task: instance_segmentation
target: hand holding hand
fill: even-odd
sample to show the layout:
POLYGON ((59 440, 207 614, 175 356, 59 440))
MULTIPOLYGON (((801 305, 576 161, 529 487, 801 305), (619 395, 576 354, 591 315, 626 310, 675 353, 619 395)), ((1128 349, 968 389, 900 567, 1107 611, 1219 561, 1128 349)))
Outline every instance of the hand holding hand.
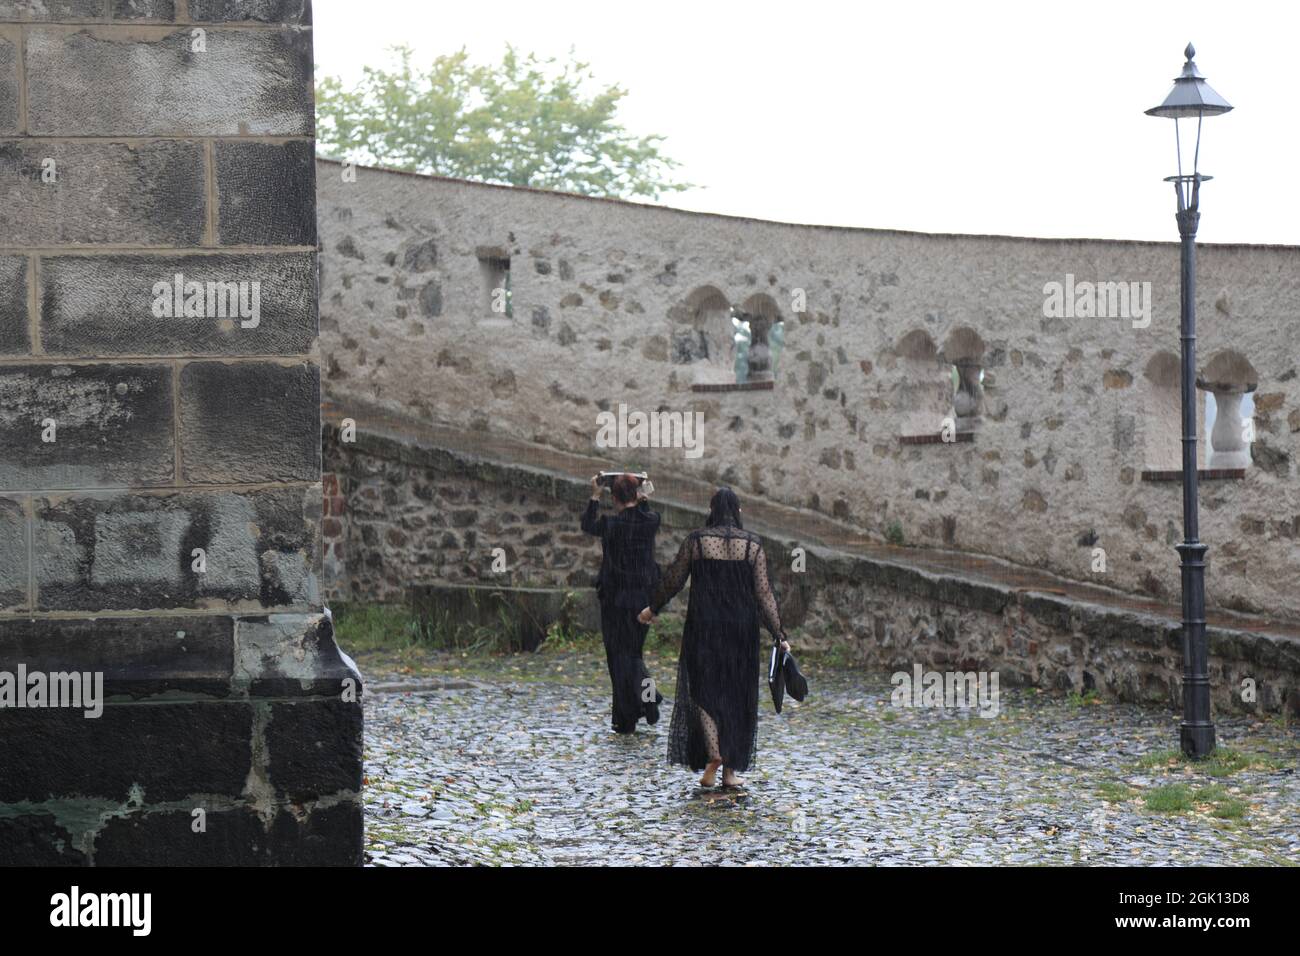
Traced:
POLYGON ((647 625, 651 623, 655 620, 655 616, 650 607, 646 607, 638 614, 638 621, 643 624, 647 625))

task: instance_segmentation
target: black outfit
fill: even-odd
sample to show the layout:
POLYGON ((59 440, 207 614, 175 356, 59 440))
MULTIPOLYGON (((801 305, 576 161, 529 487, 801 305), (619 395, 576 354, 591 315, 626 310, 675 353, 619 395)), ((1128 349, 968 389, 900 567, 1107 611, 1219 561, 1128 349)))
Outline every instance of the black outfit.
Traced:
POLYGON ((726 768, 739 772, 747 769, 756 751, 758 694, 760 673, 759 618, 775 638, 784 639, 776 598, 768 579, 766 555, 757 535, 726 524, 694 531, 685 539, 673 564, 664 573, 649 605, 656 614, 683 586, 689 576, 691 583, 669 739, 669 761, 699 770, 705 767, 712 753, 719 754, 726 768))
POLYGON ((654 723, 658 718, 658 705, 663 699, 651 680, 642 660, 642 651, 648 627, 637 620, 639 612, 650 604, 651 593, 658 582, 659 569, 654 560, 655 537, 660 524, 660 515, 650 509, 644 501, 611 515, 598 515, 599 501, 591 498, 582 517, 581 526, 584 532, 602 539, 602 561, 597 589, 601 612, 601 624, 613 694, 611 727, 618 733, 632 733, 641 716, 654 723), (654 689, 654 701, 644 700, 647 692, 654 689))

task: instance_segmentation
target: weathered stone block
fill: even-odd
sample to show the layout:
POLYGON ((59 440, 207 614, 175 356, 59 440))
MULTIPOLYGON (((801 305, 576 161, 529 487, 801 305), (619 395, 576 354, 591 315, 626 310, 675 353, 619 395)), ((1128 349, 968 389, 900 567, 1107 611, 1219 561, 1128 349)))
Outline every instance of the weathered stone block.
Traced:
POLYGON ((19 97, 20 86, 19 81, 21 34, 18 28, 10 26, 0 27, 0 135, 10 135, 20 132, 19 97))
POLYGON ((196 21, 220 21, 224 22, 249 21, 268 23, 311 24, 312 20, 310 0, 189 0, 190 16, 196 21))
POLYGON ((54 814, 46 812, 35 812, 0 818, 0 847, 3 851, 0 862, 8 866, 61 866, 84 865, 88 862, 87 855, 75 846, 73 833, 63 826, 54 814))
POLYGON ((27 607, 28 551, 28 524, 23 502, 16 499, 0 498, 0 610, 11 610, 27 607))
POLYGON ((266 825, 253 807, 218 808, 207 806, 208 800, 195 798, 191 809, 150 810, 146 807, 123 816, 114 816, 93 834, 93 855, 96 866, 246 866, 266 863, 269 840, 266 825), (204 810, 202 832, 194 832, 196 809, 204 810))
POLYGON ((11 670, 23 662, 29 672, 69 672, 102 674, 105 696, 140 698, 167 693, 224 697, 231 693, 235 621, 230 616, 111 617, 57 621, 57 627, 43 619, 23 618, 0 621, 0 669, 11 670))
POLYGON ((256 618, 241 618, 237 624, 234 681, 236 691, 258 697, 294 697, 317 696, 350 701, 361 701, 363 689, 355 664, 338 647, 333 634, 332 620, 328 613, 307 614, 274 614, 256 618))
POLYGON ((80 799, 97 798, 120 804, 147 798, 152 803, 183 799, 192 793, 219 794, 237 798, 244 790, 252 762, 253 705, 219 702, 185 701, 173 703, 108 703, 99 718, 88 718, 78 709, 6 709, 0 712, 0 767, 21 768, 21 773, 0 774, 0 802, 41 802, 74 795, 80 799))
POLYGON ((287 809, 282 811, 272 820, 270 850, 271 862, 283 865, 308 866, 362 866, 364 862, 364 821, 361 800, 357 798, 324 805, 316 804, 304 818, 287 809))
POLYGON ((202 50, 195 49, 190 28, 140 26, 126 33, 119 27, 42 27, 29 29, 27 40, 29 132, 37 136, 272 135, 310 135, 313 129, 311 33, 297 30, 206 30, 202 50))
POLYGON ((110 819, 93 837, 94 862, 98 866, 144 865, 163 866, 337 865, 360 866, 363 862, 361 806, 355 799, 311 808, 302 817, 289 808, 277 808, 269 822, 252 807, 207 810, 205 832, 195 834, 191 810, 142 811, 110 819))
POLYGON ((1019 596, 1019 603, 1026 612, 1041 621, 1053 630, 1062 633, 1071 633, 1071 613, 1074 603, 1065 598, 1043 593, 1026 592, 1019 596))
POLYGON ((223 245, 316 245, 317 239, 314 199, 315 185, 314 143, 307 141, 291 141, 286 143, 220 142, 215 145, 215 163, 219 204, 218 238, 223 245))
POLYGON ((198 483, 217 483, 319 480, 321 448, 319 440, 319 375, 317 367, 307 363, 289 366, 249 362, 239 363, 199 362, 186 365, 180 375, 182 460, 185 480, 198 483))
POLYGON ((355 702, 317 698, 311 698, 298 702, 277 702, 271 704, 271 718, 266 730, 269 778, 277 797, 298 802, 320 795, 341 792, 360 793, 362 778, 362 708, 359 700, 355 702))
POLYGON ((16 246, 106 244, 164 246, 195 246, 203 240, 206 211, 204 151, 201 143, 188 141, 160 141, 140 143, 58 143, 0 140, 0 244, 16 246), (58 178, 52 182, 43 181, 42 172, 52 169, 58 178))
POLYGON ((211 492, 99 495, 37 500, 33 534, 38 609, 80 611, 222 606, 243 610, 319 605, 318 569, 320 492, 319 486, 241 492, 211 492))
POLYGON ((54 365, 0 366, 0 446, 6 450, 0 458, 0 489, 70 489, 128 485, 155 485, 171 481, 174 469, 172 370, 162 365, 98 365, 94 366, 54 365))
MULTIPOLYGON (((50 354, 103 355, 303 354, 311 350, 316 334, 316 274, 314 253, 275 255, 53 257, 41 260, 41 339, 44 350, 50 354)), ((4 302, 6 260, 0 258, 0 311, 4 302)), ((0 321, 0 344, 6 325, 0 321)))
POLYGON ((113 0, 112 17, 116 20, 137 20, 141 19, 171 21, 175 16, 175 0, 113 0))
POLYGON ((53 633, 47 620, 0 621, 0 669, 56 670, 103 671, 105 696, 116 696, 97 719, 69 709, 7 709, 0 711, 0 763, 25 772, 0 775, 0 803, 44 803, 41 812, 0 814, 0 862, 46 864, 359 865, 362 861, 360 698, 346 704, 336 692, 341 674, 361 685, 353 663, 334 646, 328 614, 276 615, 234 622, 229 616, 119 619, 62 622, 53 633), (235 629, 247 626, 235 683, 247 701, 192 699, 207 688, 219 695, 229 690, 235 629), (258 697, 291 680, 300 699, 291 703, 258 697), (141 703, 120 700, 144 689, 167 698, 141 703), (205 829, 194 833, 195 809, 205 810, 205 829), (309 688, 335 688, 328 696, 308 696, 309 688))
POLYGON ((26 256, 0 256, 0 354, 26 354, 30 349, 27 295, 28 277, 28 266, 26 256))
POLYGON ((103 19, 105 11, 103 0, 0 0, 0 21, 46 21, 91 20, 103 19))

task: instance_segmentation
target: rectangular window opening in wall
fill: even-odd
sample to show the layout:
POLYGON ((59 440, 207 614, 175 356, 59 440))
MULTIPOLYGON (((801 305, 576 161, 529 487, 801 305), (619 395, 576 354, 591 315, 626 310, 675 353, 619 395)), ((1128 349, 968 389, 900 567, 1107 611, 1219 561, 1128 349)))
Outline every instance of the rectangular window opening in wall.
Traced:
POLYGON ((509 254, 503 249, 496 247, 479 247, 477 255, 485 292, 485 305, 486 315, 491 318, 506 319, 513 317, 511 278, 511 260, 509 254))
MULTIPOLYGON (((1199 436, 1197 445, 1198 477, 1200 481, 1245 480, 1251 465, 1251 447, 1254 440, 1254 396, 1248 391, 1235 391, 1225 388, 1216 393, 1207 389, 1197 390, 1202 399, 1198 415, 1199 436)), ((1179 410, 1177 393, 1172 393, 1166 402, 1167 425, 1164 430, 1168 451, 1163 462, 1148 465, 1141 473, 1141 480, 1149 482, 1182 482, 1180 430, 1182 424, 1176 420, 1179 410)))
POLYGON ((930 386, 909 387, 905 393, 912 396, 908 401, 913 407, 904 418, 903 430, 898 436, 899 443, 906 445, 973 443, 982 424, 985 372, 977 360, 948 365, 945 382, 940 385, 937 405, 928 407, 926 396, 930 390, 930 386), (949 393, 947 383, 952 385, 949 393))

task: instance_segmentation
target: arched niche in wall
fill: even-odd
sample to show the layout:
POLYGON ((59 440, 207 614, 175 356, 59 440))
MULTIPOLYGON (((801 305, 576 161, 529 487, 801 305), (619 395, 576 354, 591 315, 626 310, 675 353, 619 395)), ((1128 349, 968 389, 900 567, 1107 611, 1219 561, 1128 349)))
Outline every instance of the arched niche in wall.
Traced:
POLYGON ((1244 355, 1232 349, 1224 349, 1213 354, 1203 367, 1197 379, 1197 387, 1206 392, 1203 434, 1207 449, 1206 467, 1210 469, 1245 469, 1251 462, 1250 447, 1254 437, 1252 394, 1258 386, 1258 373, 1244 355))
POLYGON ((937 346, 929 333, 921 328, 907 332, 894 344, 893 351, 898 360, 893 404, 900 418, 899 435, 905 437, 937 438, 943 430, 945 420, 953 415, 950 367, 942 361, 937 346))
POLYGON ((732 308, 725 295, 714 286, 708 285, 694 289, 686 298, 684 306, 678 313, 684 319, 676 324, 672 332, 671 359, 673 363, 692 366, 694 381, 701 384, 726 384, 735 382, 732 308))
POLYGON ((1181 468, 1181 433, 1180 362, 1179 356, 1169 351, 1160 351, 1150 358, 1145 367, 1140 391, 1145 469, 1152 471, 1169 471, 1181 468))
POLYGON ((775 367, 784 346, 784 322, 779 308, 773 298, 765 293, 755 293, 747 298, 736 312, 736 318, 749 324, 751 339, 748 352, 748 381, 755 382, 768 381, 774 379, 775 367))
POLYGON ((981 423, 984 404, 984 393, 983 388, 985 344, 977 332, 969 327, 964 326, 953 329, 946 338, 941 354, 943 361, 951 367, 952 401, 958 432, 975 431, 981 423))

